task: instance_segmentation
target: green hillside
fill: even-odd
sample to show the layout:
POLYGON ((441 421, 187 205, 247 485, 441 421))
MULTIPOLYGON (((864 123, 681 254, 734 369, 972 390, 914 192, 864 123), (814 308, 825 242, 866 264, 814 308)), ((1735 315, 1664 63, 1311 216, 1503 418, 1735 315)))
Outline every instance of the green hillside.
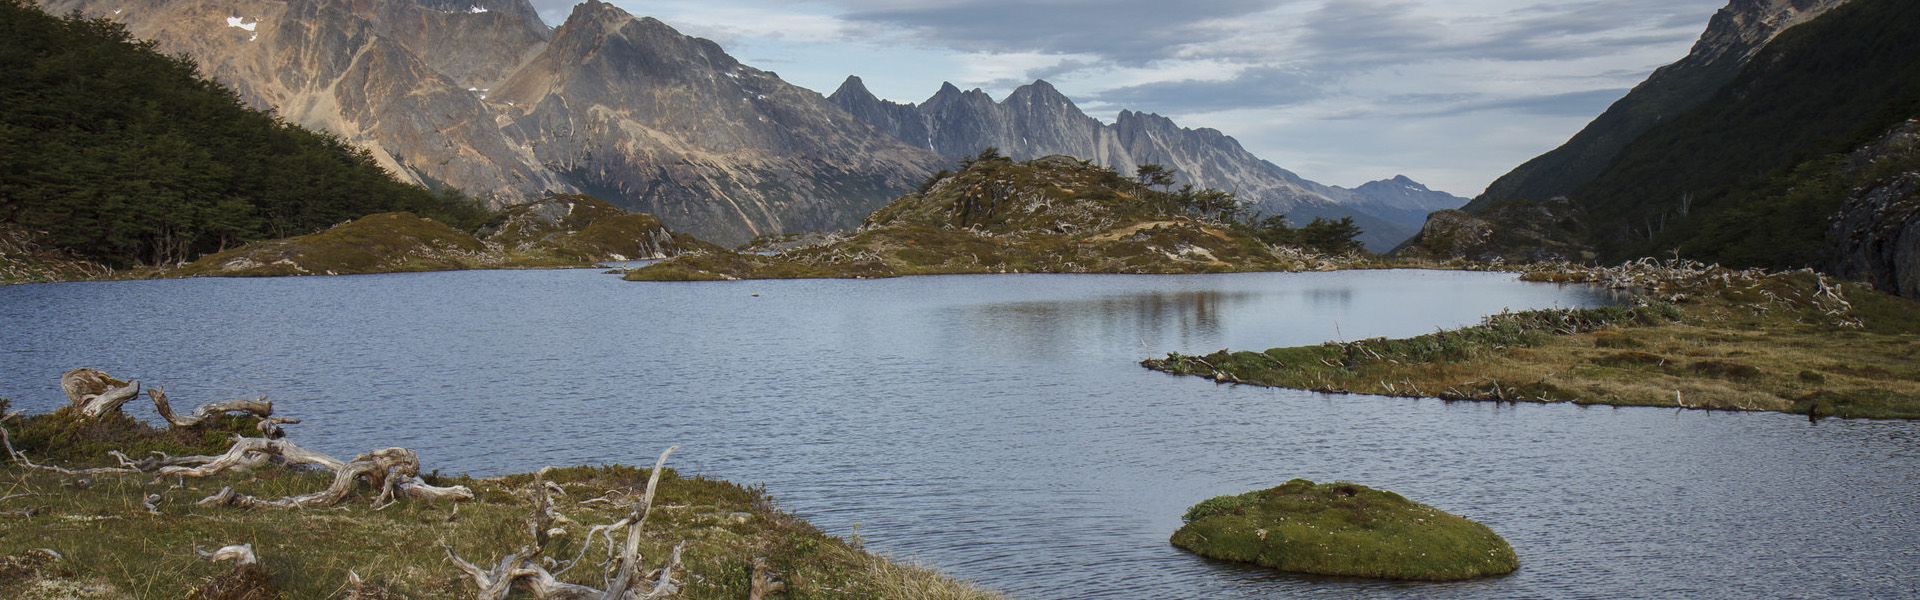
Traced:
POLYGON ((483 223, 490 214, 457 192, 433 192, 395 180, 366 153, 336 137, 287 124, 272 114, 248 108, 232 91, 200 76, 192 60, 155 53, 152 43, 134 40, 123 26, 104 19, 49 16, 27 0, 0 0, 0 105, 0 225, 39 233, 44 243, 117 267, 176 263, 252 241, 310 233, 347 220, 378 212, 409 211, 469 231, 483 223))

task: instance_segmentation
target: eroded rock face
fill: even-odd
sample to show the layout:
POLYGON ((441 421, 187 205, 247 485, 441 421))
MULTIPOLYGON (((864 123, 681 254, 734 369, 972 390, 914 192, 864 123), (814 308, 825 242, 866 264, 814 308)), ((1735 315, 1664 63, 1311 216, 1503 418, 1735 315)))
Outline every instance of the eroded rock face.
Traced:
MULTIPOLYGON (((1920 171, 1904 170, 1889 175, 1871 184, 1856 189, 1840 212, 1831 219, 1828 231, 1834 262, 1829 268, 1838 276, 1865 281, 1882 291, 1920 301, 1920 171)), ((1910 157, 1920 150, 1920 122, 1910 121, 1880 140, 1853 153, 1849 168, 1857 171, 1872 168, 1876 163, 1910 157)))

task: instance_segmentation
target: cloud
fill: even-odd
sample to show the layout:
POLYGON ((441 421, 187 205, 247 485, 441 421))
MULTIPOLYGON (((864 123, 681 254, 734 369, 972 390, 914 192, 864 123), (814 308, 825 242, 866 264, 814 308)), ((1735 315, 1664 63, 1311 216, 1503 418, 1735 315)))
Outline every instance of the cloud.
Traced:
POLYGON ((1132 65, 1171 56, 1180 46, 1205 39, 1211 32, 1196 25, 1215 20, 1243 17, 1289 4, 1291 0, 1199 0, 1177 3, 1154 0, 976 0, 910 3, 846 0, 836 3, 849 9, 841 17, 849 21, 877 24, 906 29, 918 43, 935 44, 969 52, 1025 52, 1049 54, 1094 54, 1120 64, 1132 65))

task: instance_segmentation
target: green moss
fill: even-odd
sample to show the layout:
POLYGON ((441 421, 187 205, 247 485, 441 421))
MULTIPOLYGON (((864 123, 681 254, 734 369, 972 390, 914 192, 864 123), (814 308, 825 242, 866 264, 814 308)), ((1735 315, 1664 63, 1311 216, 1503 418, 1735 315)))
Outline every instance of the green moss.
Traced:
POLYGON ((1185 524, 1170 538, 1173 545, 1208 557, 1255 564, 1285 571, 1322 575, 1411 580, 1458 580, 1510 573, 1518 567, 1517 557, 1506 541, 1481 524, 1406 499, 1394 493, 1349 483, 1316 484, 1302 478, 1270 489, 1208 499, 1192 507, 1183 518, 1185 524))

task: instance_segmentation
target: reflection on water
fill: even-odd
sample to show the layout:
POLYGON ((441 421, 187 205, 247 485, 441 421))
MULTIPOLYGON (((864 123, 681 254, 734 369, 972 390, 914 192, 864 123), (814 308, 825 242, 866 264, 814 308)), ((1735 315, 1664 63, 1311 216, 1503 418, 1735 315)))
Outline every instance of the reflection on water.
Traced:
POLYGON ((961 308, 965 313, 956 321, 984 336, 1003 339, 1006 347, 1013 351, 1040 352, 1060 352, 1089 341, 1121 338, 1130 332, 1165 331, 1183 345, 1222 338, 1222 312, 1232 305, 1242 305, 1259 300, 1261 294, 1245 291, 1192 290, 1188 291, 1157 291, 1063 301, 1031 301, 972 305, 961 308))
POLYGON ((1471 323, 1499 310, 1594 304, 1610 298, 1588 288, 1521 283, 1504 274, 1394 271, 1210 276, 955 276, 881 280, 641 284, 582 270, 447 273, 279 279, 199 279, 0 287, 0 394, 37 413, 64 403, 56 381, 64 370, 83 365, 166 387, 181 403, 268 393, 285 414, 306 419, 291 432, 305 446, 340 456, 393 445, 415 446, 431 468, 482 475, 529 471, 548 464, 643 463, 674 443, 680 470, 766 485, 783 503, 833 534, 858 524, 870 545, 1027 598, 1226 598, 1915 597, 1920 533, 1920 426, 1909 422, 1808 422, 1788 415, 1467 403, 1316 394, 1226 385, 1146 371, 1135 364, 1146 356, 1415 334, 1471 323), (1361 481, 1488 524, 1515 545, 1523 567, 1510 577, 1450 584, 1359 582, 1296 577, 1198 559, 1166 544, 1186 507, 1208 497, 1270 486, 1294 478, 1361 481))

